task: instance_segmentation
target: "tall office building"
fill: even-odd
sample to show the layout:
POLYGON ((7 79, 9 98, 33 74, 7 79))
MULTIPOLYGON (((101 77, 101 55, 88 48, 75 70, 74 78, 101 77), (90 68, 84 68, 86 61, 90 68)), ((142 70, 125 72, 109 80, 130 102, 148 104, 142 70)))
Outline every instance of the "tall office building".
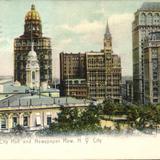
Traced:
POLYGON ((67 54, 69 53, 60 53, 60 86, 61 96, 74 96, 78 98, 82 98, 87 97, 87 89, 86 72, 86 54, 84 53, 76 53, 78 54, 73 53, 67 54))
POLYGON ((120 102, 121 100, 120 90, 121 78, 121 61, 119 56, 114 54, 113 55, 112 46, 112 39, 108 24, 107 23, 106 30, 104 37, 104 49, 99 52, 95 52, 93 51, 84 53, 72 54, 74 53, 67 54, 69 53, 60 53, 60 71, 61 91, 61 95, 64 95, 75 96, 78 98, 86 98, 101 99, 110 98, 115 101, 120 102))
POLYGON ((156 31, 160 31, 160 3, 158 2, 145 2, 141 7, 135 14, 135 18, 132 25, 132 29, 133 49, 133 94, 133 99, 135 103, 146 103, 145 100, 145 94, 144 96, 145 90, 144 71, 144 43, 145 37, 148 37, 149 33, 152 32, 156 31))
POLYGON ((40 68, 40 82, 47 81, 50 85, 52 82, 52 55, 51 42, 50 38, 42 36, 42 28, 41 19, 39 14, 36 10, 34 5, 32 5, 30 11, 28 11, 25 17, 24 34, 19 37, 14 39, 14 81, 19 81, 22 85, 26 84, 26 69, 27 57, 28 53, 31 49, 31 41, 35 42, 34 43, 34 50, 37 54, 37 56, 40 68))
POLYGON ((150 32, 148 38, 147 36, 144 42, 144 82, 145 90, 144 95, 145 103, 154 103, 152 104, 160 103, 160 66, 160 32, 150 32))

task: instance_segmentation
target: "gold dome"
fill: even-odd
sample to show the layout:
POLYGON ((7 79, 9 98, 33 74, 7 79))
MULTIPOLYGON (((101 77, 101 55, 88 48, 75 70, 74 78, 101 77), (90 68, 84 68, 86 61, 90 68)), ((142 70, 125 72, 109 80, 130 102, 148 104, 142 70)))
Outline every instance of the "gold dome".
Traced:
POLYGON ((25 17, 25 20, 41 20, 40 17, 39 13, 35 10, 35 5, 32 5, 31 8, 30 12, 29 10, 25 17))

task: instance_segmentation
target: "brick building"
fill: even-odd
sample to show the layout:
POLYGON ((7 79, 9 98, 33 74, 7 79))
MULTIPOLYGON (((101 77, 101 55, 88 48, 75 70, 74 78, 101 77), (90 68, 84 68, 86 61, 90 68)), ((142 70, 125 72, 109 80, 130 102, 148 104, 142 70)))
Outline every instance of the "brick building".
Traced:
POLYGON ((104 48, 99 52, 92 52, 94 51, 83 53, 60 53, 60 75, 61 91, 61 95, 64 96, 68 95, 69 96, 74 96, 78 98, 90 98, 98 100, 99 99, 111 98, 113 100, 119 102, 121 101, 120 89, 121 79, 121 61, 119 56, 114 54, 113 55, 112 46, 112 37, 109 30, 108 24, 107 23, 106 30, 104 37, 104 48))

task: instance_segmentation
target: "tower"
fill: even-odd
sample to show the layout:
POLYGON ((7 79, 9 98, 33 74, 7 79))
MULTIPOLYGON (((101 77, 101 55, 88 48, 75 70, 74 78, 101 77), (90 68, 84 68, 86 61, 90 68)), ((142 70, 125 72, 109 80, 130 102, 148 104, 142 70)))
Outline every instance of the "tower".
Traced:
POLYGON ((148 37, 145 38, 144 45, 144 82, 145 82, 144 85, 145 89, 144 96, 145 104, 151 103, 154 104, 160 103, 160 70, 159 66, 160 62, 160 32, 151 32, 148 37))
POLYGON ((138 12, 135 12, 135 18, 132 24, 132 42, 133 48, 132 52, 133 60, 133 101, 136 103, 140 103, 144 104, 145 102, 145 95, 144 97, 145 90, 144 71, 145 62, 144 59, 144 41, 147 36, 148 38, 149 33, 152 32, 156 31, 160 31, 160 20, 159 22, 160 16, 160 3, 158 2, 146 2, 142 4, 141 8, 136 11, 138 12))
POLYGON ((121 102, 120 88, 121 80, 121 60, 119 56, 114 54, 113 55, 112 44, 112 37, 109 28, 108 22, 107 20, 106 30, 104 36, 104 49, 105 73, 105 97, 107 98, 111 98, 112 100, 117 102, 121 102))
POLYGON ((34 44, 34 50, 37 54, 37 59, 39 63, 40 71, 40 82, 42 82, 46 81, 50 84, 52 84, 52 55, 51 42, 50 38, 46 37, 43 36, 42 31, 41 17, 35 7, 35 5, 31 5, 31 10, 27 12, 25 16, 24 33, 19 37, 14 39, 14 81, 18 81, 23 85, 27 84, 26 83, 26 69, 27 57, 30 50, 31 52, 31 38, 34 44))
POLYGON ((104 36, 104 52, 107 52, 108 50, 112 50, 112 38, 109 28, 108 22, 107 20, 106 30, 104 36))
POLYGON ((40 85, 40 79, 39 66, 37 58, 37 56, 36 51, 35 53, 33 46, 33 42, 32 45, 31 50, 28 54, 27 58, 26 71, 26 85, 31 88, 38 88, 40 85))

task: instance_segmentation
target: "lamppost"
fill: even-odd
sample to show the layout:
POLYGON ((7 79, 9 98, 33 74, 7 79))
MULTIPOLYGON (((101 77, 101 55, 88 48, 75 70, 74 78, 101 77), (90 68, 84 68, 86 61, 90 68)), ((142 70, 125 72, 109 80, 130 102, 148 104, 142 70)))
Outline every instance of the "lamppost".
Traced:
POLYGON ((47 67, 47 85, 49 81, 49 70, 50 66, 48 64, 47 67))
POLYGON ((68 82, 67 80, 68 84, 67 82, 68 86, 68 94, 67 92, 68 98, 70 93, 69 92, 69 71, 68 73, 68 82))

